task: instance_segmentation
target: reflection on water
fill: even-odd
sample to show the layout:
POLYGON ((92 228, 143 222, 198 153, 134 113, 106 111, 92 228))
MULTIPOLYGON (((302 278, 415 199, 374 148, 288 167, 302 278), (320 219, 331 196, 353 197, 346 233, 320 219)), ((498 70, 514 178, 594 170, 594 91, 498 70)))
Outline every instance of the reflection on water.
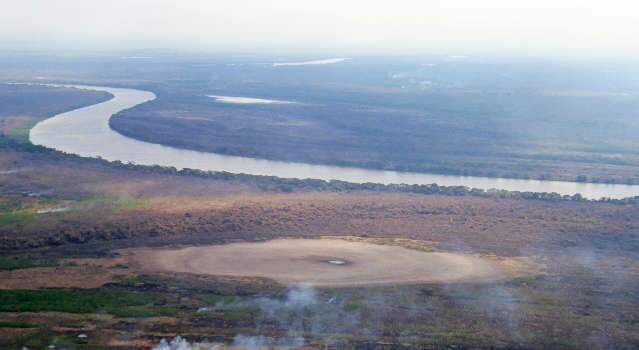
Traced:
POLYGON ((348 58, 331 58, 327 59, 324 59, 307 61, 297 62, 276 62, 272 64, 273 67, 292 66, 316 65, 332 64, 339 63, 350 59, 348 58))
POLYGON ((444 186, 464 186, 486 190, 491 188, 515 191, 542 192, 554 192, 564 195, 582 194, 585 198, 596 199, 607 197, 617 199, 628 197, 639 196, 639 186, 513 179, 443 175, 376 170, 264 160, 179 149, 140 141, 126 137, 110 129, 108 123, 110 116, 120 111, 154 99, 155 95, 149 91, 103 87, 76 86, 78 87, 109 92, 115 97, 105 102, 60 114, 37 124, 30 132, 30 139, 33 143, 66 152, 88 157, 100 157, 111 161, 118 160, 143 165, 173 166, 179 169, 188 168, 210 171, 223 171, 256 175, 266 175, 287 178, 339 180, 357 183, 436 184, 444 186))
POLYGON ((293 104, 296 102, 289 101, 277 100, 256 98, 233 96, 209 95, 208 97, 214 98, 218 102, 236 104, 293 104))

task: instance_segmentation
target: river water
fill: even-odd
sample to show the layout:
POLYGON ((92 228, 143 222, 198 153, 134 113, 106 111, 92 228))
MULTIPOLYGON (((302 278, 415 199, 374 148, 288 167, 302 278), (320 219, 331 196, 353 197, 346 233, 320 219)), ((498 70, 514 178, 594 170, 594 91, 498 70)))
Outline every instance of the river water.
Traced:
POLYGON ((95 86, 72 86, 78 88, 110 92, 114 96, 111 100, 60 114, 40 122, 30 132, 30 141, 35 144, 86 157, 99 157, 112 161, 118 160, 143 165, 173 166, 179 169, 188 168, 210 171, 223 171, 256 175, 266 175, 287 178, 339 180, 357 183, 436 184, 444 186, 463 186, 482 189, 500 189, 512 191, 547 192, 555 192, 564 195, 572 195, 578 193, 587 198, 596 199, 607 197, 616 199, 639 196, 639 186, 531 180, 445 175, 377 170, 265 160, 180 149, 141 141, 124 136, 112 130, 109 126, 109 119, 113 114, 156 98, 152 92, 138 90, 95 86))

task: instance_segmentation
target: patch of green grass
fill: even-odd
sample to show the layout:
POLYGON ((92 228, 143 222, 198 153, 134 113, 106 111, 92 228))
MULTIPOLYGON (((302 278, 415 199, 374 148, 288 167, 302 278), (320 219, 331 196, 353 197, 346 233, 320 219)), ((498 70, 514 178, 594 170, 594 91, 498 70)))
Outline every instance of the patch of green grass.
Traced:
POLYGON ((38 326, 37 325, 19 321, 0 321, 0 328, 35 328, 38 326))
POLYGON ((129 276, 121 274, 117 274, 112 276, 112 280, 118 282, 126 282, 128 277, 129 276))
POLYGON ((0 211, 5 212, 10 212, 19 210, 25 208, 25 201, 21 198, 13 196, 3 196, 0 200, 0 211))
POLYGON ((78 340, 77 338, 72 338, 71 336, 62 334, 57 334, 59 335, 54 335, 51 339, 51 343, 57 347, 55 348, 64 348, 62 349, 69 348, 73 348, 78 340))
POLYGON ((20 337, 16 342, 18 346, 16 348, 42 349, 48 348, 46 347, 51 344, 53 336, 50 332, 46 331, 39 331, 32 333, 26 334, 20 337))
POLYGON ((58 261, 51 259, 43 259, 24 257, 0 257, 0 270, 12 270, 37 267, 41 267, 56 266, 58 261))
POLYGON ((133 198, 129 197, 117 197, 113 198, 109 198, 106 200, 109 200, 111 205, 115 208, 118 209, 124 209, 144 206, 146 203, 146 201, 142 199, 133 198))
POLYGON ((237 307, 227 308, 211 311, 206 311, 194 313, 193 315, 196 319, 205 318, 223 319, 223 320, 236 322, 239 321, 250 321, 255 319, 260 312, 260 309, 256 306, 245 306, 237 307))
POLYGON ((34 127, 41 119, 40 118, 34 119, 23 120, 8 132, 7 136, 12 139, 19 142, 24 143, 29 143, 29 135, 30 129, 34 127))
POLYGON ((162 296, 155 293, 134 292, 99 289, 86 290, 76 289, 42 289, 38 290, 0 290, 0 312, 33 312, 52 311, 74 313, 105 313, 130 317, 138 317, 164 315, 173 313, 175 311, 163 306, 155 306, 162 302, 162 296))
POLYGON ((16 224, 27 223, 33 221, 37 215, 35 213, 26 211, 20 211, 18 212, 6 212, 0 214, 0 225, 5 225, 16 224))
POLYGON ((84 342, 72 336, 63 334, 57 334, 47 329, 40 328, 35 332, 31 332, 23 335, 16 340, 15 347, 10 347, 17 349, 23 348, 32 349, 46 349, 51 345, 52 345, 59 349, 74 349, 79 347, 78 344, 84 342))
POLYGON ((109 196, 105 197, 93 197, 85 199, 72 206, 77 209, 90 208, 107 208, 116 210, 125 209, 144 206, 147 202, 145 200, 126 196, 109 196))
POLYGON ((284 292, 281 286, 274 283, 270 284, 255 284, 246 282, 225 280, 217 280, 213 282, 210 280, 202 280, 190 278, 176 278, 154 275, 137 275, 133 276, 124 276, 120 278, 119 282, 134 289, 139 284, 156 286, 158 288, 168 290, 177 290, 188 291, 193 294, 207 295, 208 300, 202 300, 209 305, 213 304, 217 301, 223 301, 224 298, 246 297, 258 294, 263 295, 280 295, 284 292))
POLYGON ((527 277, 517 277, 510 280, 503 284, 506 286, 511 286, 513 287, 526 286, 526 285, 531 286, 539 283, 535 277, 525 276, 527 277))
POLYGON ((365 306, 363 303, 355 301, 352 301, 345 304, 344 303, 343 309, 344 307, 344 311, 351 312, 363 309, 365 306))
POLYGON ((20 142, 4 134, 0 134, 0 148, 8 148, 14 150, 25 152, 38 153, 47 153, 52 151, 44 147, 35 145, 28 142, 20 142))
POLYGON ((239 302, 243 299, 237 296, 227 295, 204 295, 200 297, 200 300, 204 303, 208 305, 214 305, 220 303, 229 304, 239 302))
POLYGON ((224 310, 222 314, 222 318, 229 321, 234 321, 249 320, 254 319, 259 312, 259 309, 254 307, 244 307, 240 308, 236 308, 224 310))
POLYGON ((108 313, 118 317, 132 318, 141 317, 164 316, 175 316, 179 313, 177 307, 167 306, 142 305, 140 306, 131 306, 115 309, 108 313))

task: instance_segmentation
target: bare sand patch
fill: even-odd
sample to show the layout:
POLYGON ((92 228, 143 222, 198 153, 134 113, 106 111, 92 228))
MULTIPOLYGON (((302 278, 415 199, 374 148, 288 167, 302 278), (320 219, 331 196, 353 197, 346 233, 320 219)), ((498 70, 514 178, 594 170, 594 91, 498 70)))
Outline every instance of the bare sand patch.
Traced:
POLYGON ((476 282, 487 282, 516 276, 524 270, 517 260, 509 261, 460 253, 440 252, 428 252, 396 246, 332 239, 279 239, 262 242, 246 242, 175 249, 138 249, 130 251, 131 257, 143 270, 150 272, 174 272, 221 276, 252 277, 268 278, 284 284, 305 283, 321 287, 345 287, 350 286, 425 283, 476 282))

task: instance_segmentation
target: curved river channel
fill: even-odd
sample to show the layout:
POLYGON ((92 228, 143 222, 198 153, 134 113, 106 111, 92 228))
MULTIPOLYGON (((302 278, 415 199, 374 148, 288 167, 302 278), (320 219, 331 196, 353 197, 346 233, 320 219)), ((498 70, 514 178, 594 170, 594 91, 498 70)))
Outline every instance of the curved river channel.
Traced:
POLYGON ((463 186, 482 189, 500 189, 514 191, 545 192, 554 192, 564 195, 572 195, 578 193, 589 199, 598 199, 604 197, 617 199, 639 196, 639 186, 608 184, 596 184, 558 181, 545 181, 444 175, 377 170, 265 160, 180 149, 141 141, 121 135, 109 128, 109 119, 114 114, 142 103, 156 99, 152 92, 130 89, 92 86, 56 85, 108 92, 114 96, 111 100, 60 114, 40 122, 30 131, 30 141, 35 144, 86 157, 99 157, 112 161, 132 162, 136 164, 147 165, 173 166, 179 169, 188 168, 215 171, 305 179, 339 180, 357 183, 436 184, 444 186, 463 186))

